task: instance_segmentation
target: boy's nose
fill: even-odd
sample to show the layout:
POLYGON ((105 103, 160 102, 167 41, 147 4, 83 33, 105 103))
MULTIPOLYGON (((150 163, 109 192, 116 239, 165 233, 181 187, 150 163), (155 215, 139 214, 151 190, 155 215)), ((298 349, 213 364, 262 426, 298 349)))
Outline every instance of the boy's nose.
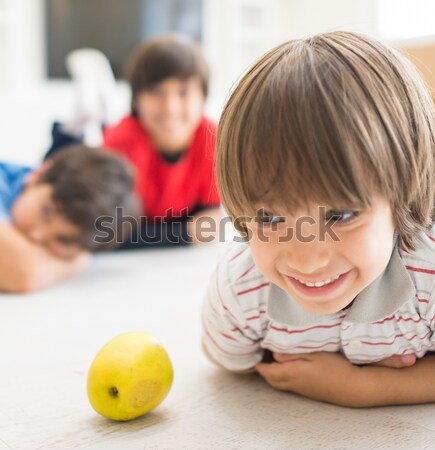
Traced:
POLYGON ((165 112, 170 113, 174 113, 178 112, 180 105, 180 100, 177 95, 172 94, 167 96, 166 95, 164 104, 165 112))
POLYGON ((330 254, 325 243, 317 242, 298 242, 297 244, 292 246, 286 250, 285 256, 287 265, 294 272, 302 274, 312 274, 324 272, 324 268, 328 267, 330 263, 330 254))

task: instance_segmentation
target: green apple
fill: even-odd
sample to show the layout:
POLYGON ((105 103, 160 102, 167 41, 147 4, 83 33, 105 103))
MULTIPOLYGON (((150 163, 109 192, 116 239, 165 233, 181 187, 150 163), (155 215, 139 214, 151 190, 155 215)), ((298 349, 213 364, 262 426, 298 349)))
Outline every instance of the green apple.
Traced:
POLYGON ((158 406, 164 399, 169 392, 173 379, 173 368, 167 352, 162 345, 158 343, 154 337, 144 332, 130 332, 118 336, 108 342, 98 353, 91 365, 88 374, 87 389, 89 401, 97 413, 114 420, 125 421, 141 416, 158 406))

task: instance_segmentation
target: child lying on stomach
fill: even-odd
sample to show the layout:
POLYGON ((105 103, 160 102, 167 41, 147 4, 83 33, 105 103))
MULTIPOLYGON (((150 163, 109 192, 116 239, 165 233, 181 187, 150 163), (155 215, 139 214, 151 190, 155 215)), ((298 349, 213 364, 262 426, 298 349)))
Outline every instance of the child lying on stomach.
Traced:
POLYGON ((133 193, 133 178, 129 166, 120 158, 100 149, 94 149, 76 144, 69 149, 56 154, 36 169, 0 162, 0 292, 27 292, 48 286, 81 271, 89 264, 90 252, 114 248, 116 241, 122 241, 123 230, 119 218, 126 215, 136 216, 138 208, 136 199, 133 193), (98 238, 97 218, 106 218, 105 227, 111 226, 111 240, 98 238), (122 208, 123 214, 116 213, 117 208, 122 208))

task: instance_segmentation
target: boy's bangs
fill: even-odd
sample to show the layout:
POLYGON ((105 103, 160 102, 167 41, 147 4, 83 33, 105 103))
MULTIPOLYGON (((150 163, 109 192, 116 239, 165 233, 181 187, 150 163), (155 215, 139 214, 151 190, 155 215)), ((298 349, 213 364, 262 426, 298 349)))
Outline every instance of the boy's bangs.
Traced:
MULTIPOLYGON (((232 128, 232 136, 226 142, 230 154, 234 152, 231 176, 227 178, 228 187, 225 191, 239 193, 230 199, 231 205, 226 205, 238 214, 251 215, 259 208, 274 208, 287 214, 308 211, 314 205, 336 208, 368 208, 375 193, 382 190, 382 163, 368 156, 368 133, 372 132, 379 136, 383 133, 374 122, 368 123, 369 119, 360 110, 357 124, 353 117, 353 102, 361 99, 350 99, 343 84, 344 75, 336 67, 320 62, 307 68, 303 62, 289 61, 284 57, 273 65, 273 69, 267 73, 263 70, 254 77, 251 85, 242 85, 239 97, 246 97, 245 87, 255 93, 245 105, 233 109, 226 125, 232 128)), ((380 147, 386 143, 382 137, 376 140, 380 147)))
POLYGON ((245 166, 240 174, 241 186, 235 207, 237 212, 250 217, 255 216, 257 211, 262 208, 267 211, 283 215, 295 215, 302 212, 307 212, 314 206, 323 206, 336 209, 364 209, 370 207, 374 191, 372 180, 356 175, 358 171, 349 169, 339 162, 332 167, 327 158, 296 158, 298 152, 293 151, 283 142, 273 142, 268 150, 271 156, 260 161, 254 156, 259 154, 259 149, 255 150, 251 146, 246 152, 251 155, 245 157, 253 162, 245 166), (280 155, 282 158, 273 158, 272 155, 280 155), (278 150, 271 148, 273 145, 277 146, 278 150))
MULTIPOLYGON (((316 108, 314 101, 299 101, 284 94, 278 95, 273 99, 270 92, 260 92, 251 111, 259 108, 251 117, 247 116, 239 126, 246 128, 235 141, 232 151, 236 154, 236 172, 227 180, 230 192, 238 192, 237 198, 232 198, 236 212, 251 215, 259 208, 274 208, 279 212, 293 215, 299 212, 308 211, 313 205, 326 206, 333 208, 369 208, 374 193, 379 190, 379 167, 372 167, 365 156, 367 151, 364 139, 352 126, 342 112, 329 109, 316 108), (258 119, 252 120, 257 115, 258 119)), ((320 96, 312 86, 311 92, 304 92, 305 96, 320 96)))

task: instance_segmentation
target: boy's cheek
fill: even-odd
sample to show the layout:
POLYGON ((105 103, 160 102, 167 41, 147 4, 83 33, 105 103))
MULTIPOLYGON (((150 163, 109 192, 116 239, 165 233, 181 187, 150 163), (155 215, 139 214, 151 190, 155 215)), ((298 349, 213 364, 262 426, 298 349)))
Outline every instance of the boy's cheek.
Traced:
POLYGON ((18 229, 24 233, 26 233, 26 230, 30 229, 35 220, 34 218, 35 214, 33 205, 22 202, 21 203, 20 198, 13 206, 11 210, 11 216, 12 222, 18 229))

